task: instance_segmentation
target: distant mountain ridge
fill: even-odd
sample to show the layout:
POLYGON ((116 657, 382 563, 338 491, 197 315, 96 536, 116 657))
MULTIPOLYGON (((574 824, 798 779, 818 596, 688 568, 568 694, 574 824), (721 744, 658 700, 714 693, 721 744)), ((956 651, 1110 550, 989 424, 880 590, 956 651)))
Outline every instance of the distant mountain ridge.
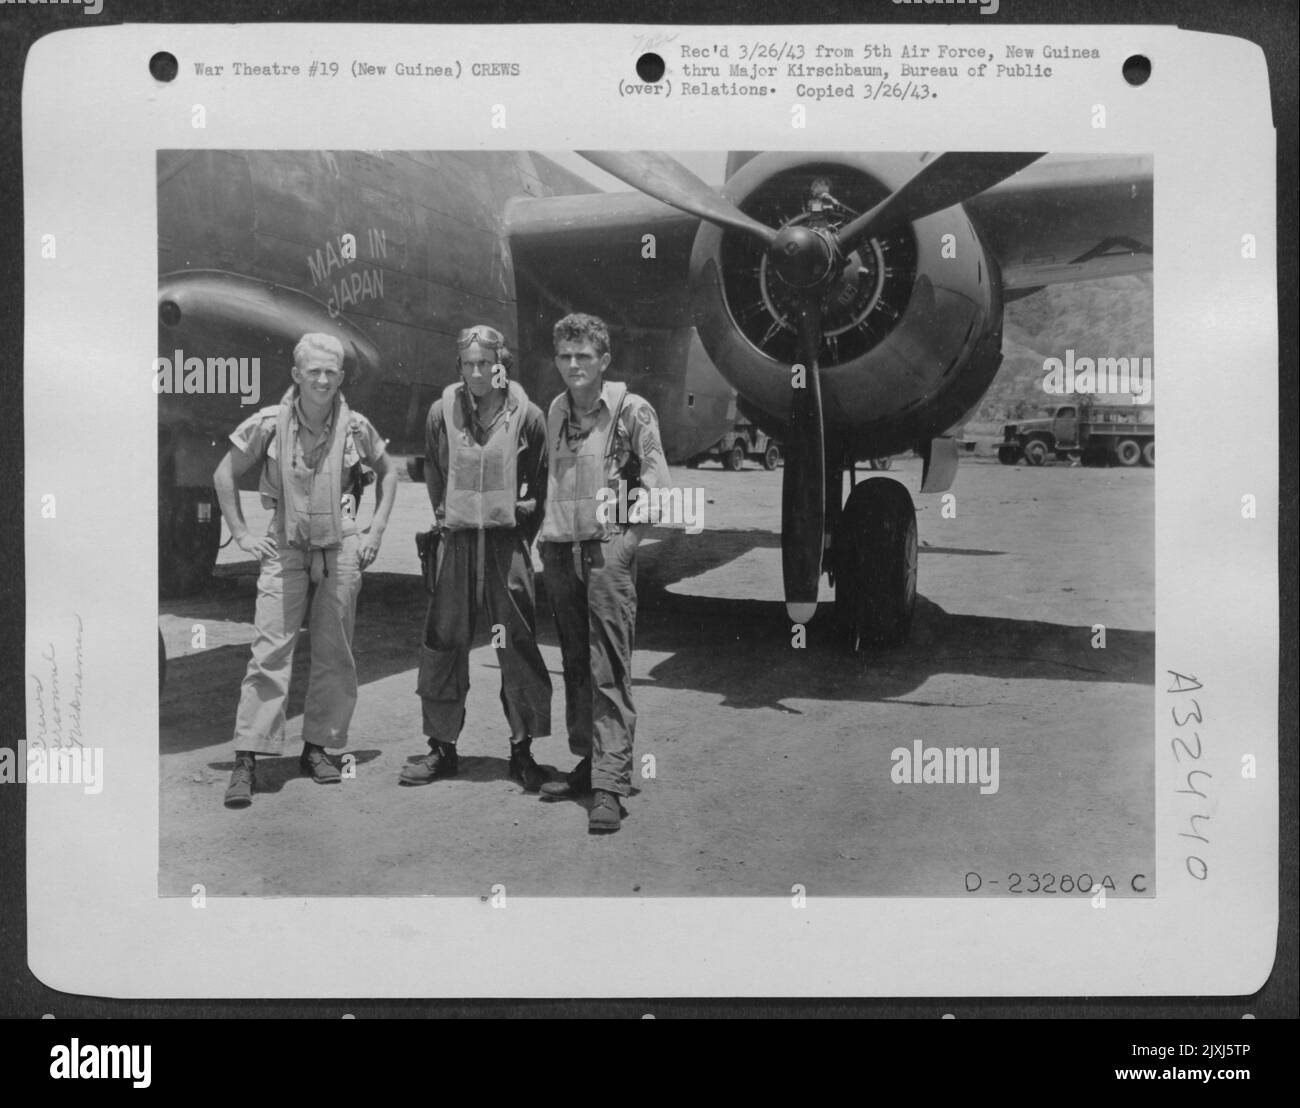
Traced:
POLYGON ((1076 357, 1151 357, 1154 371, 1152 274, 1144 274, 1050 286, 1006 306, 1004 318, 1003 361, 994 382, 967 423, 994 424, 1038 414, 1058 401, 1042 390, 1045 359, 1065 357, 1067 349, 1073 349, 1076 357))

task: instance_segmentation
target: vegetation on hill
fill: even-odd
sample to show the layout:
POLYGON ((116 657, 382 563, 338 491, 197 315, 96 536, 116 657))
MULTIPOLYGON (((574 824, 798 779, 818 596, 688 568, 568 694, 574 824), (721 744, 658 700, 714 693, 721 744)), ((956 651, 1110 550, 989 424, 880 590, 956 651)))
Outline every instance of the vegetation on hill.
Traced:
POLYGON ((1006 306, 1004 320, 1003 361, 994 382, 968 421, 974 424, 992 424, 1039 414, 1056 401, 1042 390, 1045 359, 1064 358, 1067 350, 1072 348, 1076 357, 1152 357, 1155 366, 1153 346, 1153 290, 1151 273, 1050 286, 1006 306))

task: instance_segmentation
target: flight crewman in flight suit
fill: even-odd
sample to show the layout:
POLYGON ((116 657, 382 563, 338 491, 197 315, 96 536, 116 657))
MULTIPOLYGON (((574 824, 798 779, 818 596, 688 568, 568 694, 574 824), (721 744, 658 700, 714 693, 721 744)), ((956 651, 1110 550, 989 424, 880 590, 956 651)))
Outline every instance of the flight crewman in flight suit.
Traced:
POLYGON ((254 640, 237 711, 234 736, 236 761, 224 802, 230 808, 251 805, 257 754, 281 754, 294 649, 308 603, 309 584, 316 584, 310 607, 311 668, 303 716, 301 769, 320 784, 337 783, 342 777, 325 750, 344 748, 357 699, 357 673, 351 645, 362 572, 375 558, 394 502, 397 474, 387 458, 384 441, 365 417, 349 409, 340 391, 344 376, 344 350, 338 339, 326 333, 304 334, 294 349, 293 383, 277 407, 263 408, 230 434, 232 446, 213 475, 222 513, 237 545, 260 560, 254 640), (259 488, 264 506, 275 510, 266 536, 253 535, 242 516, 237 481, 255 464, 262 464, 259 488), (362 487, 360 463, 365 462, 379 477, 378 502, 368 531, 359 535, 356 519, 362 487))
POLYGON ((503 335, 491 326, 479 325, 462 330, 458 338, 460 381, 450 385, 430 407, 426 423, 426 483, 439 537, 436 574, 420 654, 418 686, 429 753, 402 768, 401 784, 420 785, 458 773, 457 741, 463 727, 469 682, 469 650, 480 613, 491 626, 502 678, 500 697, 510 729, 509 775, 527 791, 536 793, 545 779, 531 752, 532 739, 550 735, 551 681, 535 641, 535 579, 529 550, 540 523, 546 492, 545 422, 540 410, 508 375, 513 360, 503 335))
POLYGON ((652 521, 647 497, 629 509, 612 507, 636 485, 646 490, 667 488, 671 481, 652 406, 621 383, 603 379, 611 360, 608 328, 599 318, 577 312, 558 320, 553 331, 556 366, 566 386, 548 413, 549 478, 546 508, 539 539, 546 586, 561 645, 566 695, 566 716, 570 749, 581 759, 564 781, 547 783, 541 790, 545 800, 594 794, 587 829, 597 833, 617 831, 621 824, 620 798, 630 795, 636 715, 632 700, 631 664, 636 616, 636 548, 652 521))

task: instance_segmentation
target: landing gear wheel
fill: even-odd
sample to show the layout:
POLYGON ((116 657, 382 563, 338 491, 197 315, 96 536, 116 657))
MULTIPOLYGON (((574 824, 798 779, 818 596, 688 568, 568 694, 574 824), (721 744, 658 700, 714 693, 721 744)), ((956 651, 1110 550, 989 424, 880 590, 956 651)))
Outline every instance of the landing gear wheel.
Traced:
POLYGON ((733 471, 738 471, 743 468, 746 457, 746 453, 744 445, 740 443, 736 443, 731 449, 723 455, 723 464, 726 469, 733 471))
POLYGON ((847 632, 853 650, 864 644, 875 648, 903 645, 909 635, 917 596, 917 529, 914 506, 906 488, 897 480, 873 477, 856 485, 841 513, 833 544, 836 617, 847 632))
POLYGON ((1142 447, 1142 462, 1145 466, 1152 467, 1155 465, 1155 445, 1154 440, 1148 440, 1142 447))
POLYGON ((781 456, 779 448, 774 444, 769 444, 763 456, 763 464, 765 469, 769 471, 774 471, 780 463, 781 456))
POLYGON ((1132 467, 1137 465, 1141 459, 1142 453, 1141 448, 1136 440, 1128 439, 1118 441, 1114 449, 1115 461, 1122 467, 1132 467))
POLYGON ((998 447, 997 456, 1000 463, 1007 466, 1012 466, 1016 465, 1019 458, 1019 451, 1017 447, 1013 445, 1002 445, 998 447))
POLYGON ((1024 454, 1027 464, 1031 466, 1042 466, 1046 463, 1049 453, 1048 444, 1040 438, 1034 438, 1025 443, 1024 454))
POLYGON ((179 597, 199 591, 211 577, 219 552, 222 517, 212 489, 186 487, 178 488, 173 487, 160 495, 159 544, 159 586, 163 597, 179 597))

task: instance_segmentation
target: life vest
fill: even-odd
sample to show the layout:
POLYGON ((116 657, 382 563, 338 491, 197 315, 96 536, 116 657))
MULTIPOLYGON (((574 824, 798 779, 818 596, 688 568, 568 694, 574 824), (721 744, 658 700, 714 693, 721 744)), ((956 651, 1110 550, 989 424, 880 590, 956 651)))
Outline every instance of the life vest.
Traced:
POLYGON ((510 381, 504 426, 494 426, 483 445, 478 443, 468 422, 458 391, 464 387, 460 382, 447 386, 442 397, 442 412, 446 426, 448 449, 448 475, 445 493, 443 525, 452 530, 475 530, 489 528, 514 528, 516 522, 518 437, 529 401, 521 385, 510 381))
POLYGON ((264 508, 276 510, 284 529, 287 545, 304 549, 332 549, 341 545, 345 519, 350 526, 355 518, 365 484, 356 437, 360 431, 358 417, 351 413, 341 394, 336 399, 329 450, 311 476, 308 489, 304 491, 293 477, 293 452, 290 431, 295 391, 291 386, 278 407, 264 410, 275 418, 275 428, 267 443, 267 452, 259 484, 261 502, 264 508))
POLYGON ((616 428, 627 391, 625 382, 605 382, 605 404, 599 405, 596 423, 590 432, 571 446, 565 428, 569 404, 567 391, 556 397, 548 411, 548 439, 551 448, 548 477, 548 492, 543 523, 538 536, 541 541, 568 542, 605 537, 617 529, 609 523, 602 523, 596 512, 603 501, 608 504, 603 514, 609 516, 618 490, 610 480, 608 460, 616 449, 616 428), (602 498, 599 490, 607 488, 611 492, 602 498))

